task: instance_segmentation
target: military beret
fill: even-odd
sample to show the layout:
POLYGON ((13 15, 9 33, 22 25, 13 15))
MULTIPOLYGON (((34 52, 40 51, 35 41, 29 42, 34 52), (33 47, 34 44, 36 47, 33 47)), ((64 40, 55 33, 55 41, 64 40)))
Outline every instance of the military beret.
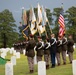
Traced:
POLYGON ((41 37, 39 36, 36 38, 41 39, 41 37))
POLYGON ((28 35, 32 38, 34 37, 32 34, 28 35))

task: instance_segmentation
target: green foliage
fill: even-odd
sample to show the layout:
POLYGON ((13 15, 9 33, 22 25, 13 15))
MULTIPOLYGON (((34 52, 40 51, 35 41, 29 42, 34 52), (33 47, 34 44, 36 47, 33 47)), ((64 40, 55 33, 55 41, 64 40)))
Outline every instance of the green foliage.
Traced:
POLYGON ((16 31, 16 26, 15 21, 11 12, 7 9, 3 10, 5 11, 0 12, 0 42, 3 48, 4 47, 11 46, 14 41, 17 40, 18 36, 18 33, 16 31))
POLYGON ((76 7, 73 6, 69 8, 66 12, 66 18, 68 19, 67 24, 67 34, 72 34, 75 41, 76 43, 76 7))

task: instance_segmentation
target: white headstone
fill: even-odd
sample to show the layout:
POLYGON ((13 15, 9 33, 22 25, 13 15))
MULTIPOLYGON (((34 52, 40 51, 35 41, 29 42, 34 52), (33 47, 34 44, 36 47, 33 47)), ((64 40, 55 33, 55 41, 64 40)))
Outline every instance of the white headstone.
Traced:
POLYGON ((7 62, 5 66, 5 75, 13 75, 13 66, 11 62, 7 62))
POLYGON ((26 51, 24 48, 23 53, 24 56, 26 52, 26 51))
POLYGON ((15 51, 13 47, 10 49, 10 54, 14 54, 14 50, 15 51))
POLYGON ((57 64, 57 58, 55 56, 55 64, 57 64))
POLYGON ((74 50, 75 49, 75 45, 73 45, 74 50))
POLYGON ((76 60, 73 60, 72 63, 73 75, 76 75, 76 60))
POLYGON ((37 56, 35 54, 34 59, 34 64, 37 64, 37 56))
POLYGON ((20 58, 20 52, 17 52, 16 54, 16 58, 20 58))
POLYGON ((13 52, 11 48, 10 50, 10 54, 14 53, 13 52))
POLYGON ((16 55, 16 50, 14 50, 13 53, 13 55, 16 55))
POLYGON ((11 59, 11 63, 14 65, 16 65, 16 56, 12 56, 11 59))
POLYGON ((9 50, 10 52, 10 48, 6 48, 7 53, 9 50))
POLYGON ((46 75, 46 65, 45 61, 39 61, 38 64, 38 75, 46 75))
POLYGON ((1 57, 4 58, 5 58, 6 54, 5 53, 1 53, 1 57))
POLYGON ((66 52, 66 57, 68 57, 67 50, 66 52))

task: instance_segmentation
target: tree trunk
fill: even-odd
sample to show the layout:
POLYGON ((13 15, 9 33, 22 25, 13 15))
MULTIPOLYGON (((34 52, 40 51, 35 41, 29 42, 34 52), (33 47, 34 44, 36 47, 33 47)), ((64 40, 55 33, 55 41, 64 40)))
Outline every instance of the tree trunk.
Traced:
POLYGON ((6 36, 4 32, 3 37, 3 47, 6 48, 7 47, 6 44, 6 36))

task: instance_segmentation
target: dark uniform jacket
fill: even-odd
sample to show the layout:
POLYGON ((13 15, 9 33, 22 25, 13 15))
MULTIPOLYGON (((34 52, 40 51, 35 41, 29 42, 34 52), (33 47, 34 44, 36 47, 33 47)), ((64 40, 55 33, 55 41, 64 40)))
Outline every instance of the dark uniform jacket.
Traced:
POLYGON ((64 38, 62 40, 62 51, 66 51, 67 49, 67 40, 68 39, 64 38))
POLYGON ((54 38, 53 37, 50 41, 50 45, 51 45, 50 49, 50 53, 56 53, 56 39, 54 38))
POLYGON ((44 48, 44 54, 45 54, 49 55, 50 53, 50 43, 46 42, 48 43, 45 43, 44 48))
POLYGON ((62 49, 62 42, 63 41, 59 40, 57 42, 57 51, 55 52, 60 53, 62 49))
POLYGON ((71 39, 69 39, 67 44, 68 48, 68 52, 73 52, 74 51, 73 44, 74 46, 74 41, 71 39))
POLYGON ((36 46, 37 56, 43 56, 44 52, 43 49, 43 45, 41 41, 37 43, 36 46))
POLYGON ((35 39, 34 41, 33 39, 29 41, 26 46, 26 55, 29 57, 34 57, 35 55, 34 48, 36 44, 35 39))

